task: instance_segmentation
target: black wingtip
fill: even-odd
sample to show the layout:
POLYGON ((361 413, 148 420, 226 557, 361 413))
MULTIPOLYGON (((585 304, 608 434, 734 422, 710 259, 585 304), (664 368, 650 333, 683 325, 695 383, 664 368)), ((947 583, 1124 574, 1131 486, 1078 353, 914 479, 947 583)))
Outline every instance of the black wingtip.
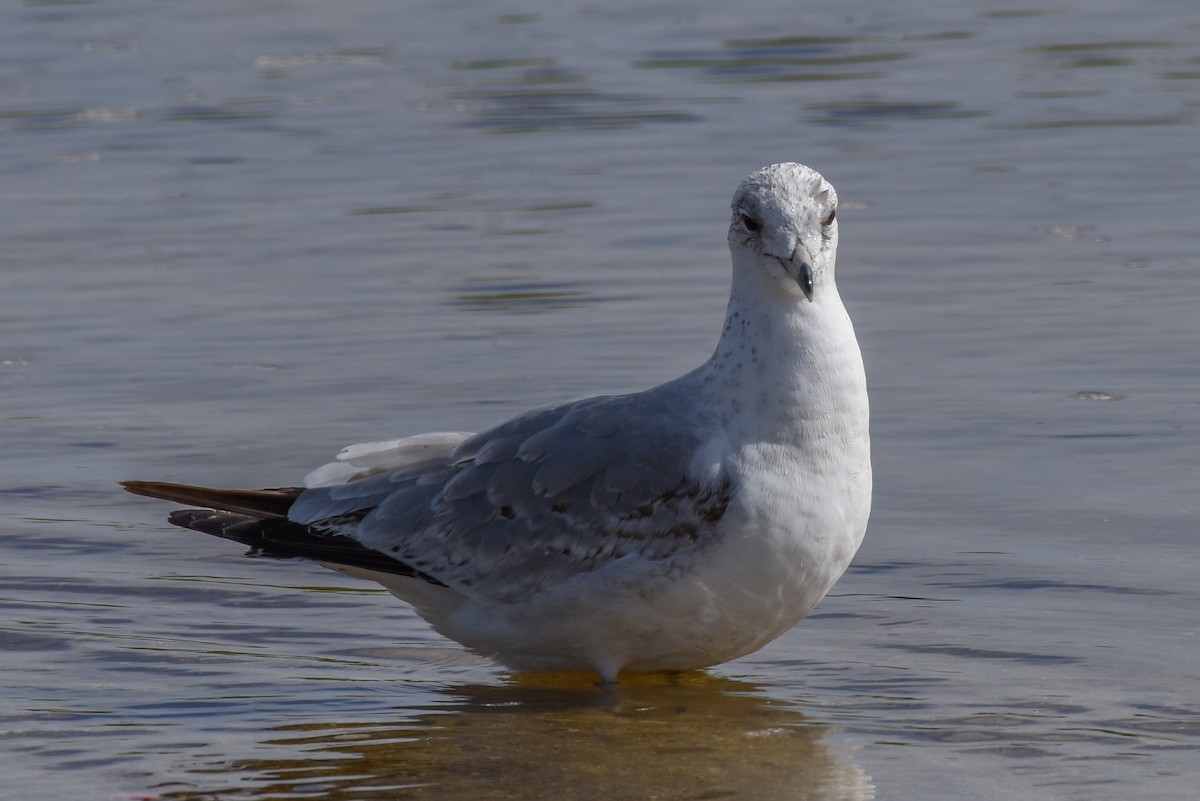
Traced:
POLYGON ((233 541, 248 547, 252 555, 279 558, 307 558, 331 565, 341 565, 419 579, 436 586, 445 586, 443 582, 401 561, 362 545, 352 538, 274 517, 261 518, 249 515, 202 509, 181 509, 170 512, 168 520, 172 525, 233 541))

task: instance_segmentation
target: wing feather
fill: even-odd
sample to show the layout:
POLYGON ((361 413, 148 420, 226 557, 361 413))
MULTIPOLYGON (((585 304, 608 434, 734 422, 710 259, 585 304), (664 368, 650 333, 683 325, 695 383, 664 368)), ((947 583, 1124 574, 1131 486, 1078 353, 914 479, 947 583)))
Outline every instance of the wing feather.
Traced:
POLYGON ((339 453, 336 460, 312 471, 306 477, 306 487, 313 487, 340 484, 375 473, 397 470, 402 467, 433 459, 443 458, 471 435, 464 432, 437 432, 380 442, 362 443, 348 446, 339 453))
POLYGON ((441 582, 489 602, 524 599, 577 574, 598 569, 611 560, 636 551, 651 558, 674 551, 681 538, 696 542, 729 503, 730 487, 723 474, 691 475, 692 457, 705 445, 695 425, 696 409, 671 407, 660 392, 602 397, 534 410, 495 428, 467 438, 446 453, 338 485, 309 488, 292 507, 291 520, 318 528, 327 524, 441 582))

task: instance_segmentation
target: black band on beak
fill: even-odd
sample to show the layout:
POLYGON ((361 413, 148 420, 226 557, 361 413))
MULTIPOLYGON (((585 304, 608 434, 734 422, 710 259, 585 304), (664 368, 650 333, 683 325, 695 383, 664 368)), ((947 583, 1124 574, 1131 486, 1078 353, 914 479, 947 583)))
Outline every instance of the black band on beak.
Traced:
POLYGON ((806 261, 800 261, 798 268, 797 282, 805 297, 812 303, 814 291, 814 274, 811 265, 806 261))

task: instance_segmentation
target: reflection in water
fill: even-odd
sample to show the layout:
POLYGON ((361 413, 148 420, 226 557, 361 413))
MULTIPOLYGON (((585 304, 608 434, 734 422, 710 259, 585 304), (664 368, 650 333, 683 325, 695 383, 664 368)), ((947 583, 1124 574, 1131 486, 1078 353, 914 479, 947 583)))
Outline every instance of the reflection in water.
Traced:
POLYGON ((473 685, 445 688, 446 701, 413 719, 396 722, 310 722, 277 727, 265 744, 291 752, 284 757, 233 762, 215 769, 228 775, 225 787, 167 793, 166 797, 186 799, 306 797, 504 799, 873 799, 871 780, 838 749, 821 741, 828 729, 810 723, 794 708, 759 695, 756 686, 693 672, 668 676, 649 676, 613 687, 597 687, 573 676, 549 675, 500 686, 473 685))

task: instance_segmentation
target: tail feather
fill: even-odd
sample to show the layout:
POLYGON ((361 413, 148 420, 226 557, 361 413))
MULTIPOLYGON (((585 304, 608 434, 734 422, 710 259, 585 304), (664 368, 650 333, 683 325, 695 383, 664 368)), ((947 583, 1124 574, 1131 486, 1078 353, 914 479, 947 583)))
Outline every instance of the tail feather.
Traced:
POLYGON ((124 481, 120 483, 129 493, 160 499, 201 506, 206 508, 262 518, 287 518, 290 507, 304 489, 295 487, 257 490, 241 490, 210 488, 201 486, 149 481, 124 481))
POLYGON ((121 484, 128 492, 149 497, 203 506, 208 508, 175 510, 168 515, 168 522, 174 525, 231 540, 248 546, 254 554, 278 557, 302 557, 333 565, 342 565, 420 579, 444 587, 443 582, 382 552, 364 546, 350 536, 326 529, 293 522, 287 518, 288 509, 303 490, 299 487, 259 490, 230 490, 161 482, 126 481, 121 484))

